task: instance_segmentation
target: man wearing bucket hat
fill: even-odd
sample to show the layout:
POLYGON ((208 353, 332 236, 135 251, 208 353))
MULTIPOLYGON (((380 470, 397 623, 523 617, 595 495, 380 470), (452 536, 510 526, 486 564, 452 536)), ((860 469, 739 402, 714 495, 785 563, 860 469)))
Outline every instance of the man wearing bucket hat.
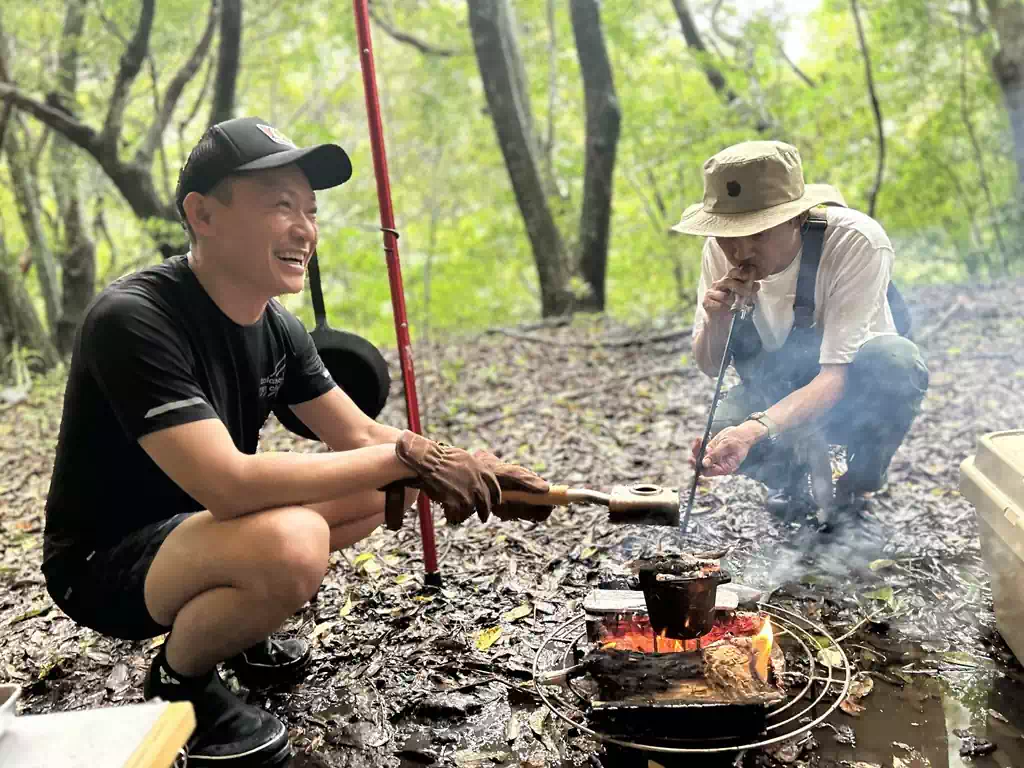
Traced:
MULTIPOLYGON (((694 357, 702 371, 714 377, 718 373, 735 308, 745 302, 754 306, 748 317, 736 319, 731 347, 732 361, 742 381, 724 396, 716 412, 701 472, 710 476, 742 472, 768 485, 767 508, 787 520, 801 520, 821 506, 817 519, 830 525, 862 517, 868 506, 866 495, 885 485, 888 466, 917 413, 928 385, 928 371, 916 345, 910 342, 907 309, 891 280, 894 252, 883 228, 872 218, 847 206, 839 191, 826 184, 805 184, 799 151, 788 143, 752 140, 726 148, 704 163, 704 200, 687 208, 673 231, 705 237, 693 334, 694 357), (832 486, 828 444, 846 446, 848 469, 832 486)), ((694 441, 690 463, 696 462, 700 438, 694 441)))
POLYGON ((318 242, 315 190, 339 186, 352 175, 348 155, 334 143, 300 149, 264 120, 250 116, 213 125, 194 147, 179 177, 176 202, 192 251, 121 279, 102 291, 90 306, 75 342, 46 514, 43 572, 56 605, 79 623, 113 637, 136 640, 167 634, 145 680, 145 696, 192 702, 198 725, 189 746, 189 766, 278 765, 291 753, 286 728, 276 717, 235 697, 224 685, 215 667, 225 661, 249 685, 297 680, 311 659, 309 644, 302 639, 270 639, 272 633, 319 589, 331 552, 365 537, 384 521, 385 495, 394 500, 396 489, 423 488, 454 523, 493 511, 504 519, 528 512, 501 502, 501 488, 546 492, 548 484, 528 470, 374 422, 335 384, 301 323, 273 298, 303 289, 305 270, 318 242), (289 408, 334 451, 314 453, 257 452, 260 429, 273 408, 289 408))

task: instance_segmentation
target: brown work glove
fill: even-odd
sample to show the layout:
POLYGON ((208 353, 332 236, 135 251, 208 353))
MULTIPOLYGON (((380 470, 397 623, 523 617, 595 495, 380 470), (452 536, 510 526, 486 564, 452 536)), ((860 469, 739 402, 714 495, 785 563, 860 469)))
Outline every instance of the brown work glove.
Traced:
POLYGON ((396 455, 400 461, 416 473, 416 477, 394 482, 383 488, 386 493, 385 517, 389 529, 394 530, 400 528, 404 510, 404 490, 409 487, 421 489, 434 501, 442 506, 447 522, 458 525, 472 515, 475 509, 485 521, 492 508, 501 501, 500 487, 493 471, 464 450, 428 439, 409 430, 404 430, 396 443, 396 455))
MULTIPOLYGON (((503 462, 490 452, 479 450, 472 455, 495 474, 500 488, 504 491, 522 491, 543 494, 549 491, 551 484, 530 470, 515 464, 503 462)), ((543 523, 551 514, 555 507, 548 505, 536 505, 523 502, 503 501, 492 508, 494 515, 503 521, 520 519, 543 523)))

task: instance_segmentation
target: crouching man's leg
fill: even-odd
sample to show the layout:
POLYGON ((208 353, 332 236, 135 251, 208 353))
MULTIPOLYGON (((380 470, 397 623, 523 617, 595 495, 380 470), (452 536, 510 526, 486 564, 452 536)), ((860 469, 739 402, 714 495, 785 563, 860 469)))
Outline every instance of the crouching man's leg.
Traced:
POLYGON ((884 336, 873 339, 862 346, 850 366, 847 376, 846 393, 830 420, 837 442, 847 446, 848 471, 836 482, 836 499, 841 504, 881 488, 887 481, 887 471, 892 458, 904 439, 918 413, 929 384, 929 372, 917 346, 905 337, 884 336))
POLYGON ((263 641, 315 593, 327 569, 331 528, 317 511, 298 506, 260 512, 221 522, 205 511, 190 516, 171 531, 160 546, 145 577, 145 605, 156 623, 172 628, 153 663, 145 685, 145 697, 191 701, 196 711, 198 727, 189 753, 189 765, 275 765, 290 753, 286 728, 277 718, 234 697, 224 686, 215 669, 216 664, 263 641))

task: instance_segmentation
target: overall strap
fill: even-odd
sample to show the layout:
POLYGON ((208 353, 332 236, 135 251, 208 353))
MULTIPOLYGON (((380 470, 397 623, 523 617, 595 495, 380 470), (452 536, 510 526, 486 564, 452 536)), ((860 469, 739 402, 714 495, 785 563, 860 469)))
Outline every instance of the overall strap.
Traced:
POLYGON ((814 325, 815 303, 815 286, 827 222, 825 211, 811 210, 802 237, 802 251, 794 303, 794 328, 809 328, 814 325))

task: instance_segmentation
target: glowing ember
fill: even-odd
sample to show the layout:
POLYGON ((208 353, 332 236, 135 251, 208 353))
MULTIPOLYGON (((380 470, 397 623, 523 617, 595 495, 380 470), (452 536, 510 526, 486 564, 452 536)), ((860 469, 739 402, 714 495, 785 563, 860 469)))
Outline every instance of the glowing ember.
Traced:
POLYGON ((656 637, 645 614, 630 614, 618 616, 616 621, 605 622, 601 627, 598 641, 601 648, 648 653, 673 653, 702 649, 727 636, 751 638, 752 646, 756 654, 756 672, 763 681, 767 681, 769 659, 773 641, 773 634, 770 622, 767 617, 753 613, 737 612, 726 617, 718 619, 710 632, 696 639, 682 640, 666 637, 664 633, 656 637))

